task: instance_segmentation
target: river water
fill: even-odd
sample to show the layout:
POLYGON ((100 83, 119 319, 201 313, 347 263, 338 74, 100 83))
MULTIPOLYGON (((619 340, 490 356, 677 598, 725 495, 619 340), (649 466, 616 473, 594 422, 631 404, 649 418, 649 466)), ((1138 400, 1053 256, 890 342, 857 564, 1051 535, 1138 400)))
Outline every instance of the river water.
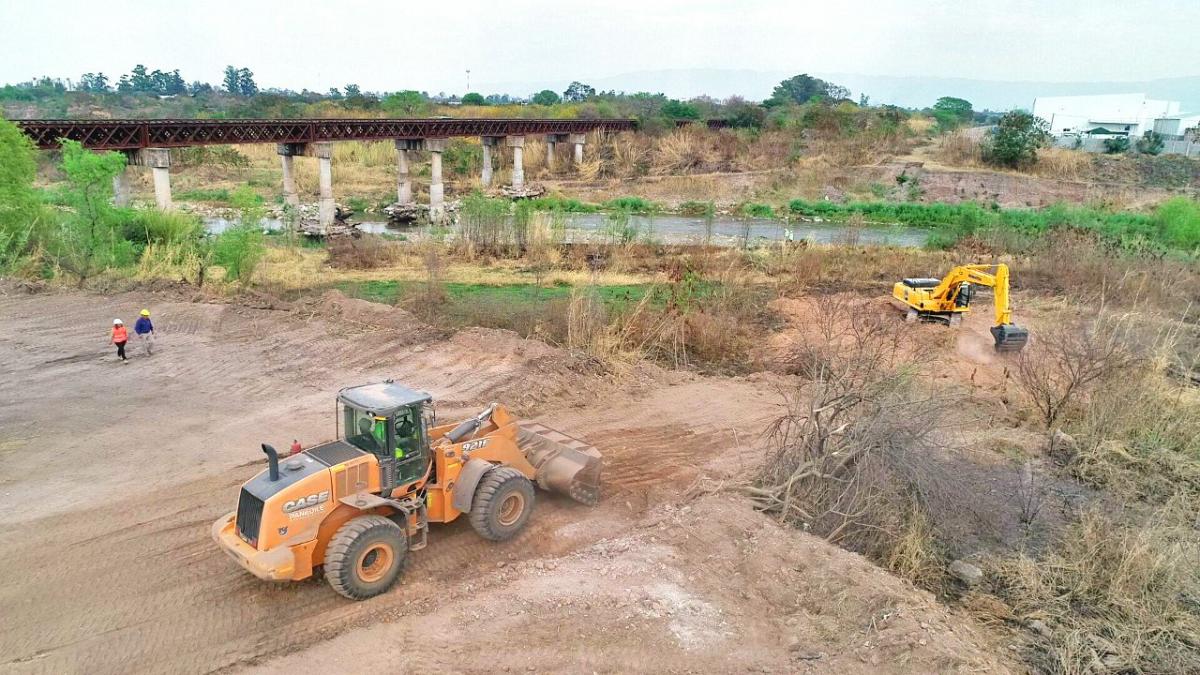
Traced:
MULTIPOLYGON (((703 218, 674 215, 630 216, 627 222, 610 218, 608 214, 565 214, 564 240, 569 243, 592 242, 610 242, 628 240, 660 242, 666 244, 703 244, 707 238, 713 245, 740 246, 744 240, 751 246, 787 240, 821 243, 840 243, 910 247, 922 247, 928 235, 927 230, 896 225, 875 225, 859 228, 849 228, 840 224, 805 221, 786 222, 770 219, 742 219, 725 216, 714 217, 711 235, 707 233, 703 218)), ((388 234, 418 239, 430 236, 431 227, 394 227, 385 222, 355 222, 357 229, 374 234, 388 234)), ((210 233, 219 233, 237 223, 223 218, 211 217, 204 220, 210 233)), ((283 230, 282 222, 274 219, 264 219, 261 223, 266 231, 283 230)))

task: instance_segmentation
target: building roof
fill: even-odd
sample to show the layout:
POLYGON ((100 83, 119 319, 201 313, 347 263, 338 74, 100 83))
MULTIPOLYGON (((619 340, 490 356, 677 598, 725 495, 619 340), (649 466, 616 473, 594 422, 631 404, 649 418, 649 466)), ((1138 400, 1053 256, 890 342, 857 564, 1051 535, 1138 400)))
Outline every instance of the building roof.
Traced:
POLYGON ((427 393, 412 390, 388 380, 384 382, 345 388, 339 392, 339 400, 351 406, 383 416, 387 416, 399 408, 432 400, 432 396, 427 393))

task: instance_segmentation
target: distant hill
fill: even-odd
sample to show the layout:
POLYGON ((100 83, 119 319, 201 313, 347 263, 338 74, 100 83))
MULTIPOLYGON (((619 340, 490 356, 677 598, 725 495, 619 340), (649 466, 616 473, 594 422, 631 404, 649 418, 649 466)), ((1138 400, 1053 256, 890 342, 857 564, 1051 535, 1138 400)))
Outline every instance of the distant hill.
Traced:
MULTIPOLYGON (((976 109, 1005 110, 1018 107, 1029 108, 1037 96, 1112 93, 1146 93, 1152 97, 1180 101, 1185 112, 1200 111, 1200 76, 1193 76, 1139 81, 1079 82, 990 81, 964 78, 908 77, 815 72, 811 74, 848 87, 856 97, 864 93, 875 103, 887 103, 909 107, 927 107, 942 96, 956 96, 971 101, 976 109)), ((761 100, 767 97, 778 82, 804 70, 766 71, 727 69, 676 69, 631 72, 605 77, 579 78, 599 90, 662 92, 675 98, 688 98, 704 94, 720 99, 736 95, 752 100, 761 100)), ((548 80, 539 82, 514 82, 482 83, 475 88, 486 93, 506 93, 522 96, 547 88, 562 92, 570 82, 548 80)))

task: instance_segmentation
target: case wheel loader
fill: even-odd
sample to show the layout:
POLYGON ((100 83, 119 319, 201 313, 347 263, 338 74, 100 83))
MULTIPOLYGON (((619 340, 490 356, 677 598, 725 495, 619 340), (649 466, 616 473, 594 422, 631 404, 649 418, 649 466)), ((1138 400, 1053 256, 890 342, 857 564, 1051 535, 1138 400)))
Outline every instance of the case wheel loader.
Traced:
POLYGON ((929 320, 944 321, 952 326, 960 326, 963 315, 969 310, 975 286, 992 287, 996 323, 990 329, 994 339, 994 346, 997 352, 1014 352, 1022 350, 1028 340, 1028 330, 1013 323, 1009 299, 1009 269, 1002 263, 993 265, 973 264, 954 267, 944 278, 905 278, 893 286, 893 297, 907 307, 906 321, 929 320))
POLYGON ((271 445, 261 445, 269 466, 243 485, 236 510, 217 520, 211 528, 214 541, 241 566, 261 579, 278 582, 305 580, 320 568, 334 590, 347 598, 362 600, 387 591, 401 574, 407 554, 425 547, 430 522, 448 523, 465 514, 474 530, 487 540, 502 541, 513 537, 527 525, 535 502, 534 484, 592 506, 600 499, 601 454, 592 446, 536 423, 522 426, 498 403, 458 424, 437 424, 431 396, 388 381, 342 389, 337 396, 336 439, 282 459, 271 445))

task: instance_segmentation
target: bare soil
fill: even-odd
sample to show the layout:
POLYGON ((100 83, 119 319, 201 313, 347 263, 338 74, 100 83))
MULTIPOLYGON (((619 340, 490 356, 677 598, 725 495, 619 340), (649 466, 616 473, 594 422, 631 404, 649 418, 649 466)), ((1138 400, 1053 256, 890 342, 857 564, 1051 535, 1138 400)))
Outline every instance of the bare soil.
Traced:
POLYGON ((248 668, 282 672, 377 672, 382 669, 488 672, 512 668, 575 672, 719 671, 818 672, 1003 672, 1011 668, 977 633, 971 622, 859 557, 767 520, 734 496, 689 497, 697 479, 736 477, 759 460, 759 433, 773 414, 785 376, 706 377, 637 366, 611 370, 585 358, 501 331, 473 329, 445 337, 388 308, 330 298, 290 311, 185 302, 136 294, 27 293, 0 287, 0 570, 0 673, 208 672, 248 668), (428 549, 413 554, 403 581, 392 592, 363 603, 346 602, 319 579, 284 586, 261 583, 232 564, 209 540, 209 524, 234 506, 239 485, 263 465, 258 442, 310 444, 333 436, 333 394, 341 387, 389 377, 435 394, 443 418, 474 411, 495 400, 509 403, 523 415, 591 441, 604 452, 606 496, 595 509, 541 493, 528 530, 502 545, 484 542, 463 521, 433 529, 428 549), (106 338, 114 316, 130 321, 148 304, 160 334, 155 353, 120 364, 106 338))

